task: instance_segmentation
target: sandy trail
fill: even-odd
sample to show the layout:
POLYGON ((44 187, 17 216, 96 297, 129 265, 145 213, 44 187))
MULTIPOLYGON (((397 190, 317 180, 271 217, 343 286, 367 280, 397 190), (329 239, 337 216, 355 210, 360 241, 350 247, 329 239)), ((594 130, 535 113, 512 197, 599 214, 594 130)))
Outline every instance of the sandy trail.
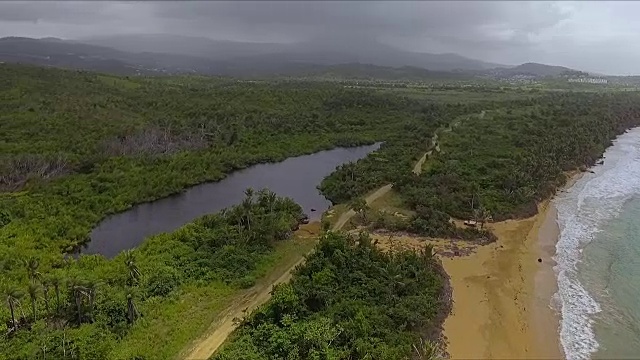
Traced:
MULTIPOLYGON (((369 205, 376 200, 387 193, 392 189, 392 184, 388 184, 380 188, 365 198, 367 205, 369 205)), ((337 221, 331 231, 336 231, 342 229, 347 222, 354 216, 355 216, 356 212, 350 209, 342 214, 337 221)))
MULTIPOLYGON (((233 320, 237 318, 242 318, 264 303, 270 298, 272 289, 274 285, 289 281, 292 276, 292 271, 300 264, 304 261, 304 257, 300 257, 288 264, 284 264, 270 274, 258 284, 244 292, 226 309, 220 315, 218 321, 214 322, 206 336, 185 352, 188 355, 182 355, 178 357, 190 360, 203 359, 207 359, 212 356, 215 352, 224 342, 237 326, 233 320)), ((391 190, 393 185, 389 184, 380 188, 365 198, 367 204, 370 204, 391 190)), ((335 231, 339 230, 356 214, 353 210, 349 210, 341 215, 332 230, 335 231)))
MULTIPOLYGON (((428 158, 432 155, 433 151, 434 150, 429 150, 421 157, 415 165, 412 171, 414 174, 419 175, 422 173, 423 168, 424 164, 428 158)), ((438 138, 438 134, 437 131, 436 131, 431 139, 431 146, 435 148, 436 152, 440 152, 440 148, 438 143, 437 142, 438 138)), ((449 128, 449 132, 450 130, 452 128, 449 128)))
POLYGON ((428 156, 430 155, 431 151, 430 151, 426 153, 418 160, 418 161, 412 170, 414 174, 418 175, 422 172, 422 168, 428 156))
MULTIPOLYGON (((259 283, 241 294, 236 301, 221 313, 218 320, 212 324, 208 333, 180 355, 179 358, 191 360, 210 358, 233 331, 237 327, 233 319, 242 318, 264 303, 270 298, 273 285, 291 280, 293 270, 304 261, 304 257, 298 257, 292 264, 280 266, 259 283)), ((369 205, 392 190, 392 184, 387 184, 366 197, 364 201, 369 205)), ((341 230, 350 219, 357 213, 350 209, 341 215, 331 231, 341 230)), ((419 175, 422 170, 422 166, 433 150, 429 150, 414 167, 413 172, 419 175)), ((436 151, 440 152, 437 131, 431 139, 436 151)))
POLYGON ((209 359, 233 331, 237 327, 234 319, 243 317, 264 303, 270 298, 272 287, 277 284, 289 281, 292 276, 292 270, 305 259, 301 257, 289 267, 285 267, 273 272, 260 284, 253 287, 245 292, 220 314, 218 320, 210 326, 214 330, 192 348, 186 356, 181 356, 181 358, 192 360, 199 359, 209 359))

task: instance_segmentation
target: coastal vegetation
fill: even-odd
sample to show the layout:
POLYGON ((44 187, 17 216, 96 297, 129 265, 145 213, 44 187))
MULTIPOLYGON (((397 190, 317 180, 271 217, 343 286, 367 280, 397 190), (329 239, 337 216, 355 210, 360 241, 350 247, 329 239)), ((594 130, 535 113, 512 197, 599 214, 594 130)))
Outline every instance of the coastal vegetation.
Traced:
MULTIPOLYGON (((428 236, 491 240, 492 236, 481 229, 460 229, 451 222, 451 218, 476 220, 481 225, 489 219, 496 221, 512 218, 524 218, 536 214, 538 202, 548 197, 565 182, 567 172, 584 168, 594 164, 615 137, 629 128, 640 125, 640 107, 637 94, 619 93, 600 94, 590 93, 560 93, 514 102, 510 101, 502 104, 480 104, 485 107, 481 116, 465 115, 450 119, 453 127, 440 132, 438 144, 441 151, 433 151, 423 166, 424 171, 418 175, 397 169, 398 160, 371 164, 376 159, 372 156, 342 167, 325 179, 321 188, 331 196, 331 189, 344 189, 335 195, 341 202, 351 201, 370 190, 363 181, 355 185, 353 179, 374 177, 382 182, 394 184, 394 188, 401 200, 413 213, 407 220, 378 213, 369 217, 374 227, 408 231, 428 236)), ((399 149, 408 149, 416 145, 401 141, 393 144, 399 149)), ((383 148, 376 157, 384 157, 386 153, 383 148)), ((396 150, 394 154, 402 154, 402 150, 396 150)))
MULTIPOLYGON (((536 203, 551 194, 565 179, 565 172, 593 164, 615 136, 640 122, 640 103, 636 93, 542 93, 501 88, 488 94, 460 87, 440 91, 453 94, 440 101, 414 90, 347 87, 339 83, 315 81, 248 81, 201 77, 129 78, 92 73, 0 64, 0 288, 2 292, 0 357, 8 359, 43 358, 125 359, 172 358, 203 332, 234 294, 253 285, 293 246, 292 233, 303 216, 299 206, 266 190, 247 190, 245 201, 220 213, 207 215, 171 233, 150 237, 140 247, 107 260, 104 256, 77 254, 99 220, 137 204, 161 198, 202 182, 219 180, 236 169, 325 149, 382 142, 380 149, 362 160, 339 167, 318 186, 328 199, 356 210, 361 221, 370 226, 431 236, 491 242, 492 234, 485 229, 460 229, 450 219, 497 220, 528 216, 536 212, 536 203), (385 184, 393 184, 393 193, 407 209, 405 218, 372 211, 361 198, 385 184), (416 161, 431 150, 419 175, 411 172, 416 161)), ((326 233, 290 284, 277 286, 273 300, 246 319, 234 339, 217 357, 224 360, 246 351, 256 358, 311 358, 315 355, 342 358, 365 358, 366 353, 378 358, 403 358, 427 351, 447 304, 442 298, 444 279, 428 249, 423 253, 381 253, 366 237, 352 238, 344 234, 326 233)))
POLYGON ((171 357, 173 353, 163 351, 177 346, 173 351, 180 351, 182 344, 176 344, 174 339, 157 338, 152 342, 130 344, 130 339, 148 336, 158 324, 158 315, 165 315, 163 309, 181 309, 180 303, 190 292, 206 294, 211 286, 218 291, 216 297, 237 289, 251 287, 259 274, 261 265, 268 261, 277 243, 290 238, 303 215, 300 207, 289 198, 281 198, 266 190, 255 192, 248 188, 245 200, 239 205, 217 214, 207 215, 169 234, 161 234, 148 239, 140 248, 123 252, 110 262, 99 256, 83 256, 73 263, 56 263, 49 269, 41 266, 37 259, 31 258, 18 265, 25 269, 27 286, 23 292, 17 282, 3 291, 12 314, 7 324, 6 340, 0 346, 0 351, 6 359, 20 359, 46 355, 52 358, 143 358, 153 353, 155 357, 171 357), (29 312, 23 311, 22 304, 30 304, 29 312))
POLYGON ((276 287, 270 300, 244 320, 231 342, 214 356, 215 360, 239 359, 405 359, 418 355, 421 349, 438 335, 440 323, 448 312, 446 281, 439 264, 428 246, 420 253, 409 251, 384 253, 376 247, 366 235, 351 237, 345 234, 327 233, 304 264, 297 269, 290 283, 276 287))
POLYGON ((251 82, 199 77, 129 78, 92 73, 9 65, 0 65, 0 188, 0 285, 6 305, 0 308, 3 338, 0 349, 3 358, 117 358, 172 357, 208 327, 212 315, 194 311, 219 312, 231 294, 254 283, 276 261, 272 244, 288 232, 300 208, 279 198, 278 206, 265 214, 262 193, 248 197, 250 205, 242 204, 224 214, 208 216, 172 233, 149 238, 134 252, 107 259, 99 255, 71 255, 88 240, 91 229, 107 215, 122 211, 135 204, 160 198, 201 182, 219 180, 231 171, 255 164, 335 147, 367 144, 397 136, 407 129, 420 129, 427 138, 438 125, 421 102, 368 90, 346 88, 334 84, 295 82, 251 82))

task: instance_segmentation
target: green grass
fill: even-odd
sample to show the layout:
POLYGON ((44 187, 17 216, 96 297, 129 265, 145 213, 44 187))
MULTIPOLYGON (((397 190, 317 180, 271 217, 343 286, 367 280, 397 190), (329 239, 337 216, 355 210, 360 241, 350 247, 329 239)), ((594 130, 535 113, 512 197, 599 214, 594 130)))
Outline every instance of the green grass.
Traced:
MULTIPOLYGON (((130 359, 136 356, 143 356, 148 359, 169 359, 177 356, 194 341, 203 335, 220 316, 221 312, 252 289, 245 290, 234 288, 221 282, 217 281, 209 284, 191 284, 183 287, 179 293, 167 298, 161 298, 156 302, 148 304, 140 310, 144 316, 139 322, 135 324, 126 338, 115 347, 111 355, 112 359, 130 359)), ((263 257, 253 273, 259 283, 272 280, 267 276, 271 273, 279 273, 288 268, 306 254, 310 252, 315 244, 315 240, 299 238, 278 243, 273 252, 263 257)))
POLYGON ((410 210, 398 193, 392 189, 388 192, 374 201, 370 206, 373 210, 382 210, 389 213, 393 213, 398 212, 405 215, 410 216, 414 215, 416 213, 414 211, 410 210))
POLYGON ((329 224, 331 228, 336 224, 341 215, 349 210, 348 204, 339 204, 333 206, 322 215, 322 222, 325 222, 329 224))

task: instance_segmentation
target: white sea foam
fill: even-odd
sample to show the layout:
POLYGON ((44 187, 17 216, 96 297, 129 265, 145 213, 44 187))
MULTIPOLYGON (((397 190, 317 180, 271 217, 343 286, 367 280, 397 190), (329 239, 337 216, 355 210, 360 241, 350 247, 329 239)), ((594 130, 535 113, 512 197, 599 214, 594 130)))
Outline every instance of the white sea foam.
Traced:
POLYGON ((599 346, 593 330, 593 315, 601 311, 600 306, 585 289, 579 280, 577 264, 581 261, 582 248, 591 241, 600 230, 601 226, 618 214, 623 205, 632 195, 640 193, 640 128, 636 128, 620 136, 605 153, 605 164, 593 168, 595 174, 588 173, 573 186, 568 192, 554 200, 558 213, 558 222, 560 229, 560 236, 556 248, 555 260, 558 264, 554 267, 558 281, 558 292, 555 296, 555 301, 559 301, 562 320, 561 321, 560 336, 565 355, 569 359, 589 359, 599 346))

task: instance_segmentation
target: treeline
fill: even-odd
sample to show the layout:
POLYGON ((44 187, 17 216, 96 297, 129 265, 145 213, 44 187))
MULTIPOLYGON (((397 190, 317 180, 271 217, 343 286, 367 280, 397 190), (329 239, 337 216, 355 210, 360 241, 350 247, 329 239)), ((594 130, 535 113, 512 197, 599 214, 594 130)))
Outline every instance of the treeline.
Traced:
POLYGON ((318 83, 252 83, 218 79, 191 77, 132 79, 90 73, 3 65, 0 69, 0 130, 4 137, 0 145, 0 187, 6 191, 28 190, 16 196, 0 195, 2 207, 12 225, 3 231, 22 238, 18 242, 26 246, 18 254, 0 244, 0 257, 17 257, 29 250, 31 256, 38 256, 34 237, 20 236, 24 232, 36 230, 39 247, 52 247, 55 252, 75 247, 86 241, 90 228, 107 215, 126 209, 133 204, 165 196, 201 182, 218 180, 230 172, 256 163, 283 160, 288 157, 341 146, 353 146, 382 141, 420 123, 435 121, 416 111, 421 105, 415 101, 370 91, 345 89, 337 85, 318 83))
POLYGON ((438 128, 446 126, 459 115, 476 112, 483 108, 497 106, 491 103, 475 104, 444 104, 430 103, 414 107, 416 116, 411 121, 407 121, 399 130, 388 134, 387 139, 378 152, 355 162, 341 165, 330 175, 323 180, 319 188, 325 196, 335 204, 347 202, 385 184, 394 182, 399 174, 408 173, 418 159, 433 146, 431 139, 438 128))
POLYGON ((428 247, 420 253, 409 251, 386 253, 379 250, 366 235, 355 238, 330 232, 321 239, 314 252, 296 271, 290 283, 279 285, 274 289, 272 298, 243 322, 230 341, 212 358, 217 360, 234 359, 403 359, 414 357, 430 359, 436 352, 440 323, 448 313, 449 302, 445 278, 439 264, 428 247))
MULTIPOLYGON (((196 297, 204 286, 219 286, 219 291, 206 296, 220 297, 254 281, 257 266, 271 251, 263 242, 281 236, 289 216, 278 209, 275 221, 255 207, 256 215, 249 220, 238 214, 213 215, 170 234, 153 237, 134 251, 135 263, 143 276, 130 295, 124 254, 109 261, 100 256, 73 257, 67 254, 89 240, 90 230, 107 215, 128 209, 135 204, 163 197, 200 182, 218 180, 238 168, 331 148, 384 142, 416 126, 426 130, 439 120, 420 110, 425 104, 398 96, 367 90, 346 89, 338 84, 291 82, 247 82, 199 77, 129 78, 83 72, 8 65, 0 65, 0 164, 2 184, 0 196, 0 288, 19 303, 13 319, 9 305, 0 307, 1 331, 9 336, 0 341, 1 358, 32 358, 47 353, 47 357, 58 358, 80 354, 84 358, 135 357, 134 349, 160 348, 170 341, 135 343, 150 332, 153 320, 180 306, 174 299, 196 297), (44 278, 60 278, 59 303, 53 299, 54 289, 44 278), (43 281, 31 279, 25 261, 36 265, 43 281), (128 324, 136 310, 143 320, 128 324), (30 310, 30 290, 34 295, 35 311, 30 310)), ((175 335, 170 338, 173 350, 192 339, 175 335)))
POLYGON ((460 219, 478 219, 477 209, 483 209, 495 221, 511 218, 529 217, 537 213, 537 203, 553 194, 557 188, 566 182, 566 172, 593 165, 616 136, 630 128, 640 125, 640 97, 636 94, 618 93, 614 94, 561 93, 535 100, 532 106, 522 107, 507 107, 464 122, 452 132, 445 135, 441 141, 442 152, 430 159, 428 170, 420 176, 399 174, 395 183, 398 190, 407 204, 414 209, 424 209, 460 219))
POLYGON ((633 93, 558 93, 551 96, 543 96, 526 100, 481 103, 464 106, 434 107, 438 124, 445 125, 444 120, 457 123, 454 131, 442 131, 442 137, 439 141, 442 152, 433 152, 425 166, 426 170, 419 176, 409 171, 415 161, 425 150, 424 138, 428 132, 414 128, 402 133, 403 137, 393 138, 375 154, 354 163, 344 165, 324 180, 320 188, 326 196, 336 202, 348 202, 384 184, 391 183, 415 215, 407 219, 400 219, 382 214, 371 217, 368 222, 374 226, 394 230, 409 231, 427 236, 446 237, 490 241, 496 237, 481 229, 460 229, 451 223, 451 218, 476 220, 480 224, 490 221, 528 217, 537 213, 537 203, 548 197, 566 181, 566 172, 593 165, 615 137, 631 127, 640 125, 640 95, 633 93))
MULTIPOLYGON (((6 300, 2 315, 7 330, 0 344, 0 353, 3 359, 51 358, 60 359, 103 359, 124 356, 128 358, 148 358, 150 346, 123 354, 118 342, 126 338, 136 322, 153 312, 158 303, 174 296, 184 287, 192 286, 200 281, 221 283, 230 288, 245 288, 254 285, 256 267, 269 253, 276 242, 289 238, 303 216, 300 206, 288 198, 281 198, 266 190, 256 192, 248 188, 245 200, 239 205, 215 214, 205 216, 172 233, 159 235, 149 239, 138 249, 124 252, 110 262, 98 256, 83 256, 76 262, 66 261, 55 263, 50 267, 42 266, 36 258, 11 262, 5 261, 4 266, 20 266, 27 272, 24 279, 3 279, 2 296, 6 300)), ((154 339, 159 342, 168 340, 154 339)))

